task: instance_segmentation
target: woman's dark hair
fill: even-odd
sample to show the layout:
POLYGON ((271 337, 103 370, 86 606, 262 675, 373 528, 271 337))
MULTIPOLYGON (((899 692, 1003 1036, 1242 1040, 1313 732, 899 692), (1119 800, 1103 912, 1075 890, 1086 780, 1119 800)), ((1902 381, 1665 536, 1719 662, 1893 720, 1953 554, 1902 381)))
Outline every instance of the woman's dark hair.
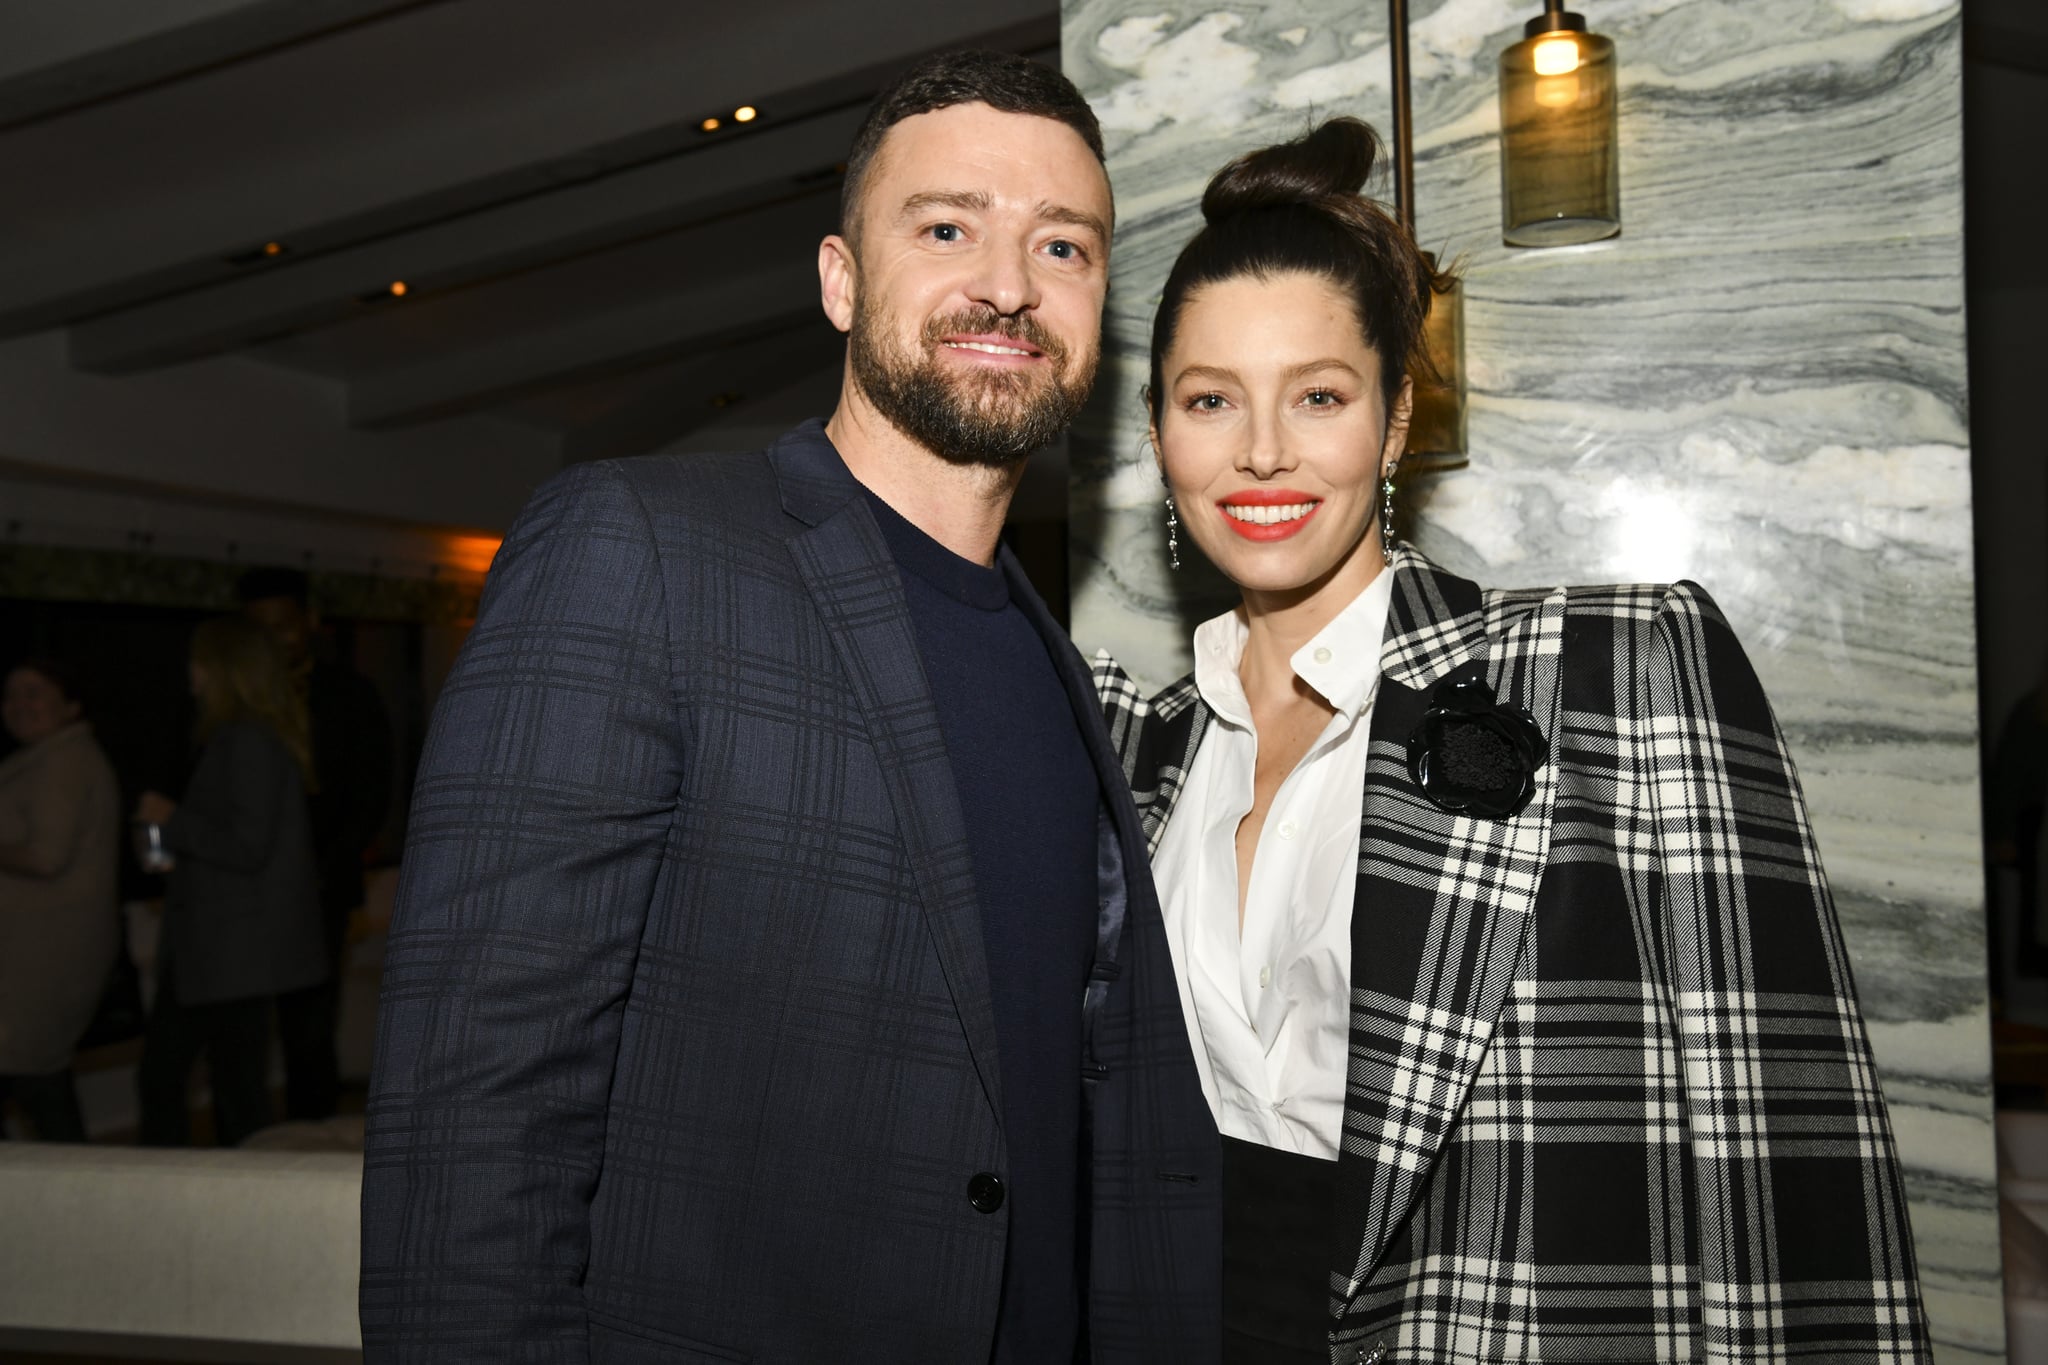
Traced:
POLYGON ((1045 117, 1067 125, 1078 134, 1100 162, 1106 157, 1097 117, 1072 82, 1057 70, 1017 54, 968 49, 938 53, 913 65, 877 96, 856 134, 847 158, 842 189, 841 234, 851 241, 857 235, 860 199, 867 171, 888 129, 913 116, 963 104, 983 103, 1000 112, 1045 117))
POLYGON ((64 701, 78 705, 82 716, 86 710, 86 700, 76 671, 65 661, 49 655, 40 655, 20 660, 6 671, 24 670, 36 674, 55 687, 64 701))
POLYGON ((1438 272, 1399 221, 1362 192, 1382 151, 1372 127, 1351 117, 1336 117, 1294 140, 1247 153, 1226 165, 1210 180, 1201 202, 1205 225, 1181 251, 1167 280, 1153 329, 1148 407, 1156 425, 1164 399, 1162 367, 1189 297, 1205 286, 1246 276, 1262 278, 1296 272, 1321 277, 1351 300, 1366 341, 1381 358, 1383 399, 1389 411, 1408 372, 1429 372, 1422 336, 1433 293, 1449 287, 1450 275, 1438 272))

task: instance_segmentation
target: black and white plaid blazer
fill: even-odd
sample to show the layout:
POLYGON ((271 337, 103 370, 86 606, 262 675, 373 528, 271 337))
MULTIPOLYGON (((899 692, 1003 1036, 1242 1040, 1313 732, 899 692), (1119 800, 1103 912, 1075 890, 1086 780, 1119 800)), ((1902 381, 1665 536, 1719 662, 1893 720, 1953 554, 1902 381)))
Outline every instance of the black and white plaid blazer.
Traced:
MULTIPOLYGON (((1370 736, 1354 919, 1349 1077, 1331 1270, 1332 1362, 1695 1361, 1926 1362, 1930 1357, 1901 1176, 1845 953, 1791 761, 1759 683, 1724 617, 1696 584, 1486 591, 1403 548, 1394 557, 1395 585, 1370 736), (1531 804, 1511 819, 1459 817, 1429 802, 1408 772, 1405 745, 1441 679, 1477 663, 1503 703, 1527 707, 1551 743, 1531 804)), ((1212 717, 1189 677, 1147 702, 1105 656, 1096 675, 1154 852, 1212 717)))

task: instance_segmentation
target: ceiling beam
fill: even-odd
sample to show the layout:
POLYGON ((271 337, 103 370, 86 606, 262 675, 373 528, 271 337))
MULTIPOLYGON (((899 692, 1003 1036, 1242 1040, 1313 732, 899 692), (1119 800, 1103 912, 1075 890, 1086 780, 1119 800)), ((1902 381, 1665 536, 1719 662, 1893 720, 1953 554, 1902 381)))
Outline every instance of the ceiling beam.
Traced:
MULTIPOLYGON (((77 233, 48 235, 37 247, 0 255, 0 337, 36 332, 244 276, 250 251, 273 238, 304 259, 558 190, 561 186, 675 156, 693 160, 727 139, 702 136, 699 116, 745 99, 763 109, 761 121, 731 136, 735 144, 759 139, 781 124, 866 105, 880 86, 927 50, 971 45, 1038 54, 1057 51, 1058 19, 1037 0, 996 0, 919 15, 915 49, 866 8, 829 0, 785 0, 788 43, 682 61, 667 49, 637 52, 632 60, 513 102, 504 92, 444 120, 438 109, 422 115, 421 134, 404 146, 368 147, 337 140, 307 147, 294 163, 254 163, 204 195, 176 194, 134 207, 89 243, 77 233)), ((333 40, 358 61, 402 47, 414 28, 433 36, 435 54, 458 40, 469 5, 425 4, 397 23, 333 40)), ((223 77, 207 83, 214 109, 229 108, 239 86, 223 77)), ((94 137, 135 141, 138 129, 93 124, 94 137)), ((258 62, 235 71, 275 82, 289 73, 258 62)), ((321 66, 327 85, 313 92, 330 104, 344 97, 321 66)), ((45 124, 21 135, 31 141, 62 125, 45 124)), ((31 183, 9 185, 10 194, 35 196, 31 183)))
POLYGON ((345 320, 367 309, 364 296, 402 279, 415 294, 432 294, 628 242, 834 183, 863 111, 846 110, 764 130, 756 135, 571 186, 484 214, 472 215, 278 268, 264 268, 219 287, 181 294, 78 325, 70 333, 71 362, 89 372, 116 375, 173 364, 345 320))
POLYGON ((663 374, 649 392, 634 397, 599 419, 564 433, 562 443, 564 464, 652 452, 811 372, 839 369, 844 357, 845 337, 820 319, 816 323, 716 351, 676 371, 663 374))
POLYGON ((335 420, 338 396, 329 380, 239 357, 224 357, 168 372, 112 380, 77 373, 65 362, 59 337, 41 336, 0 343, 0 393, 6 393, 6 421, 0 424, 0 460, 51 471, 73 481, 88 475, 174 485, 201 496, 229 496, 456 526, 502 527, 510 522, 535 485, 559 468, 559 440, 518 423, 481 415, 438 426, 372 436, 349 430, 335 420))
POLYGON ((15 0, 5 17, 6 43, 0 46, 0 131, 162 83, 421 3, 417 0, 95 0, 91 3, 15 0))
POLYGON ((357 381, 348 388, 348 410, 350 425, 364 429, 387 429, 433 420, 605 373, 687 355, 809 325, 829 329, 820 309, 819 283, 813 262, 733 279, 696 291, 513 335, 502 340, 357 381))

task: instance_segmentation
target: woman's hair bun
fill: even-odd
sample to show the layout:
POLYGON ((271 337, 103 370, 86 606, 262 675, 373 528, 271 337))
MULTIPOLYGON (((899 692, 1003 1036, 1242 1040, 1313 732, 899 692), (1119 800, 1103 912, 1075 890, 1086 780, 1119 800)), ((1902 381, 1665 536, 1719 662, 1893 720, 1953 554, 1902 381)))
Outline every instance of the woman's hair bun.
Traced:
POLYGON ((1212 178, 1203 195, 1201 207, 1205 220, 1212 223, 1243 213, 1285 206, 1327 206, 1332 199, 1357 197, 1368 182, 1381 153, 1381 142, 1371 126, 1350 116, 1331 118, 1297 139, 1244 154, 1227 164, 1212 178))

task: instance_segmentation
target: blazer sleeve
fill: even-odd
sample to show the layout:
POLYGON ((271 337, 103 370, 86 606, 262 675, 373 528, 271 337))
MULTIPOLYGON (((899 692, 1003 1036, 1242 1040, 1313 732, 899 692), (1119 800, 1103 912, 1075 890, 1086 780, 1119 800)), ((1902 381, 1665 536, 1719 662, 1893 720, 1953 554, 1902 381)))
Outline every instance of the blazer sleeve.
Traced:
POLYGON ((1858 1008, 1847 956, 1792 762, 1761 686, 1724 616, 1699 586, 1683 582, 1669 589, 1655 619, 1647 671, 1647 727, 1640 732, 1657 853, 1667 991, 1676 1015, 1685 1128, 1694 1177, 1700 1304, 1709 1360, 1925 1361, 1930 1355, 1905 1198, 1883 1097, 1858 1008))
POLYGON ((184 799, 164 828, 165 843, 179 856, 239 872, 256 873, 268 863, 285 812, 280 800, 303 799, 303 787, 288 749, 244 722, 220 728, 202 750, 184 799))
POLYGON ((366 1362, 583 1362, 588 1356, 582 1288, 611 1078, 635 956, 673 818, 684 748, 671 689, 664 589, 651 523, 624 473, 612 464, 570 469, 538 492, 498 552, 477 621, 438 703, 422 759, 385 967, 366 1135, 360 1300, 366 1362))

